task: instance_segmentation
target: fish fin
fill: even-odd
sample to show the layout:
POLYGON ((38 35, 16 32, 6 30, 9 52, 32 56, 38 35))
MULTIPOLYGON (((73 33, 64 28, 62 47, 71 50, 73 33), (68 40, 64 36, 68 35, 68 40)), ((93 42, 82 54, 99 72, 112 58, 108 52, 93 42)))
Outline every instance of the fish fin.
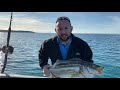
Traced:
POLYGON ((50 73, 50 77, 53 78, 61 78, 59 77, 58 77, 54 74, 51 72, 50 73))

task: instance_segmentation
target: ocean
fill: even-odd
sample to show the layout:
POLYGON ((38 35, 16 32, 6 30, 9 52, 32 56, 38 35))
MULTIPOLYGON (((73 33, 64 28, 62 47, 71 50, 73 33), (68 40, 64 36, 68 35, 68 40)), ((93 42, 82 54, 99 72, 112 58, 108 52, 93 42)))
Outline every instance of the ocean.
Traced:
MULTIPOLYGON (((14 47, 14 51, 13 54, 9 55, 8 54, 7 64, 4 72, 10 74, 31 75, 29 76, 43 76, 43 74, 41 68, 39 67, 38 56, 38 52, 40 48, 42 42, 45 40, 55 36, 55 33, 30 33, 12 32, 11 35, 9 44, 14 47)), ((118 34, 73 34, 76 36, 82 39, 88 43, 91 48, 93 52, 93 57, 94 63, 98 64, 104 67, 103 71, 103 75, 95 78, 120 78, 120 35, 118 34)), ((7 33, 3 32, 0 32, 0 47, 7 44, 6 43, 7 37, 7 33)))

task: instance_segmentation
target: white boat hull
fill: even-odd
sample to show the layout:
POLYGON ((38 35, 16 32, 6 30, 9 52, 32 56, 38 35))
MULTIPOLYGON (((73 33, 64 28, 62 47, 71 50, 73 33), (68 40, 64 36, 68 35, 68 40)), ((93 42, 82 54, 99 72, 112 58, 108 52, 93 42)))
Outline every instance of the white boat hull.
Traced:
POLYGON ((48 77, 44 77, 34 76, 25 75, 13 74, 7 74, 3 73, 5 74, 0 73, 0 78, 46 78, 48 77))

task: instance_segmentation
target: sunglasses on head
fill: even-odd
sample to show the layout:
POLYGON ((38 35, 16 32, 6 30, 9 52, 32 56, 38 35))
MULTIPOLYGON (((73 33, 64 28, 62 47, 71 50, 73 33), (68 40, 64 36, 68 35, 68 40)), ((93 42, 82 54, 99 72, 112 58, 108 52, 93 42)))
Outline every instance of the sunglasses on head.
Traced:
POLYGON ((70 22, 70 19, 67 17, 59 17, 56 22, 57 24, 58 20, 66 20, 70 22))

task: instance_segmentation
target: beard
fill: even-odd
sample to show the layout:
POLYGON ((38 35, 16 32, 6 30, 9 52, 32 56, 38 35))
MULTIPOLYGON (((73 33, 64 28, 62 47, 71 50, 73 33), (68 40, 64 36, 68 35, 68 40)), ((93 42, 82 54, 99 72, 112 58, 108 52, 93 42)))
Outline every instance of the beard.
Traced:
POLYGON ((61 34, 63 35, 59 35, 59 37, 62 41, 66 41, 69 40, 70 36, 71 35, 61 34))

